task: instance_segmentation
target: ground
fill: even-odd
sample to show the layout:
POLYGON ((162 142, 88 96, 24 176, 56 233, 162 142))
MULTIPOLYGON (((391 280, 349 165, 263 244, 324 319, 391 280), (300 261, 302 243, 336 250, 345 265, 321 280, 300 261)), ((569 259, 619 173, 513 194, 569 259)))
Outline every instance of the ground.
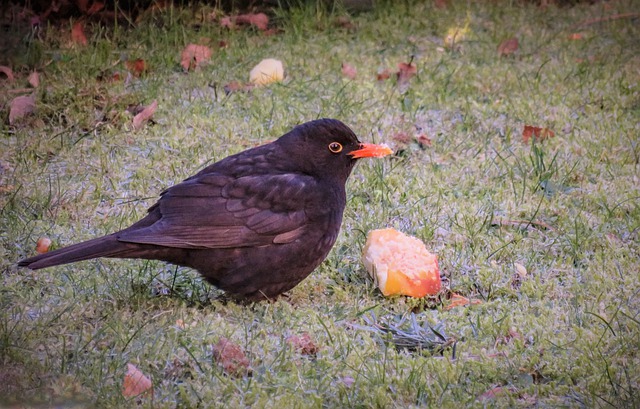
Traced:
POLYGON ((86 407, 229 407, 640 407, 640 144, 640 30, 637 1, 598 2, 562 8, 521 3, 453 1, 380 5, 358 14, 337 8, 307 7, 274 12, 267 29, 221 27, 219 13, 207 6, 148 10, 135 21, 105 24, 79 19, 88 43, 71 34, 76 21, 30 29, 14 21, 11 31, 18 35, 3 58, 15 76, 13 83, 2 75, 3 121, 0 148, 0 405, 86 407), (304 282, 276 301, 248 304, 230 300, 201 280, 194 271, 149 261, 95 260, 33 272, 15 267, 18 259, 35 254, 36 240, 47 236, 55 248, 118 230, 142 217, 161 191, 225 156, 276 138, 296 124, 319 117, 339 118, 365 141, 389 143, 397 153, 393 157, 360 162, 347 186, 348 203, 339 240, 325 262, 304 282), (368 230, 391 226, 421 239, 437 256, 448 290, 435 299, 384 298, 364 269, 360 255, 368 230), (250 69, 265 57, 284 62, 285 81, 226 94, 225 85, 248 82, 250 69), (214 347, 224 338, 241 348, 251 367, 233 374, 214 358, 214 347), (127 397, 121 393, 127 364, 133 364, 153 382, 153 396, 127 397), (405 340, 416 341, 433 327, 448 340, 435 350, 397 347, 400 317, 405 340), (181 51, 190 43, 210 47, 211 60, 180 66, 181 51), (150 119, 133 128, 133 114, 156 100, 157 108, 150 119), (33 93, 33 109, 14 111, 13 98, 33 93), (297 348, 289 337, 306 334, 315 348, 297 348), (475 302, 452 308, 451 292, 475 302), (34 70, 40 78, 36 87, 26 81, 34 70), (501 46, 509 38, 518 38, 518 48, 501 46), (144 60, 145 71, 135 68, 135 59, 144 60), (399 63, 408 65, 398 79, 399 63))

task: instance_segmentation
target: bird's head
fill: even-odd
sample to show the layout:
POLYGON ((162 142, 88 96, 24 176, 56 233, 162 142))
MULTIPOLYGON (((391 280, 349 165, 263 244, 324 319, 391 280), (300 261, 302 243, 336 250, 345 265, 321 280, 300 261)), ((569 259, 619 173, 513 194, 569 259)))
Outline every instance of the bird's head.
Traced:
POLYGON ((299 169, 308 174, 316 176, 336 176, 345 182, 358 159, 369 157, 383 157, 393 152, 388 146, 365 143, 361 143, 351 129, 339 120, 333 119, 319 119, 299 125, 276 141, 283 147, 290 161, 299 169))

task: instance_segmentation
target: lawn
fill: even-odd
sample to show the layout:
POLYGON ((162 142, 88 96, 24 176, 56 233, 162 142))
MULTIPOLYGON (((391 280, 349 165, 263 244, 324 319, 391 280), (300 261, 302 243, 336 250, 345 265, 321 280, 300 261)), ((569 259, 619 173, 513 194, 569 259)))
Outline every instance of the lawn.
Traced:
POLYGON ((383 3, 359 14, 337 7, 304 6, 272 12, 268 31, 252 26, 221 27, 221 12, 204 5, 149 10, 134 21, 96 22, 80 19, 87 42, 71 34, 77 19, 32 29, 21 19, 8 20, 1 64, 12 68, 14 81, 0 74, 0 106, 4 106, 0 143, 0 406, 23 407, 365 407, 640 407, 640 22, 638 1, 584 2, 568 7, 540 6, 527 2, 450 2, 439 8, 430 2, 383 3), (99 259, 37 271, 17 268, 16 261, 34 254, 38 237, 50 238, 53 249, 116 231, 141 218, 165 188, 183 180, 215 160, 274 139, 297 124, 321 117, 340 118, 364 141, 389 143, 396 153, 388 158, 360 161, 347 185, 348 201, 339 240, 323 264, 285 297, 261 303, 239 303, 204 282, 195 271, 154 261, 99 259), (421 239, 437 256, 446 288, 435 298, 384 297, 364 268, 360 255, 369 230, 390 226, 421 239), (266 57, 284 62, 285 81, 227 93, 232 82, 248 83, 250 69, 266 57), (240 348, 250 366, 233 373, 214 357, 215 346, 224 339, 240 348), (121 392, 129 363, 153 381, 152 394, 129 398, 121 392), (208 46, 213 55, 187 71, 180 65, 181 53, 189 43, 208 46), (151 119, 133 127, 134 113, 156 101, 158 106, 151 119), (14 97, 32 95, 33 109, 15 111, 14 97), (498 52, 500 43, 517 37, 518 48, 498 52), (397 75, 400 63, 415 65, 415 74, 397 75), (469 304, 455 307, 451 294, 467 296, 469 304), (307 349, 292 341, 293 336, 310 339, 307 349), (343 73, 343 64, 358 71, 353 79, 343 73), (29 85, 30 73, 38 72, 38 83, 29 85))

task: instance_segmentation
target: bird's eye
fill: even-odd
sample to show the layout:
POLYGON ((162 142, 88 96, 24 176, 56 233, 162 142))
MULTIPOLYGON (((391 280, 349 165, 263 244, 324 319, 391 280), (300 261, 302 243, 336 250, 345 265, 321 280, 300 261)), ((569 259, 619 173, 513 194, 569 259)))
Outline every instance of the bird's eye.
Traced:
POLYGON ((329 150, 333 153, 338 153, 342 151, 343 147, 340 143, 336 142, 333 142, 328 145, 329 150))

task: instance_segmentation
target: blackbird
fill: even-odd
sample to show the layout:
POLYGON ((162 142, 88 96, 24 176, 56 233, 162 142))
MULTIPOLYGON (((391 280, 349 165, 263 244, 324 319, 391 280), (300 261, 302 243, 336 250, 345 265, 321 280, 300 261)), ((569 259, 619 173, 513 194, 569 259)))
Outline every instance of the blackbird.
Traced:
POLYGON ((320 119, 299 125, 273 142, 243 151, 210 165, 191 177, 161 193, 158 201, 148 209, 146 217, 121 231, 19 261, 19 266, 37 269, 100 257, 115 258, 155 259, 196 269, 207 281, 233 295, 250 299, 272 298, 292 288, 304 279, 323 261, 334 244, 340 229, 346 201, 345 184, 358 158, 384 156, 392 152, 387 146, 361 143, 349 127, 336 119, 320 119))

